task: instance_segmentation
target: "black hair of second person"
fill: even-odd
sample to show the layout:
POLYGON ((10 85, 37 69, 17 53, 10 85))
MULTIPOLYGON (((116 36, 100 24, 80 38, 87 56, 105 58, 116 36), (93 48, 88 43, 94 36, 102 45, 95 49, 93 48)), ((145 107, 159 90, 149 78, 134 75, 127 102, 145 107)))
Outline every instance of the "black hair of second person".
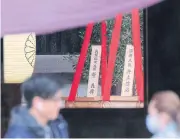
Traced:
POLYGON ((57 83, 56 81, 49 77, 44 75, 34 75, 32 76, 22 83, 20 89, 21 89, 21 93, 24 97, 25 100, 27 104, 27 106, 29 109, 32 105, 33 98, 37 96, 44 99, 48 99, 51 98, 56 95, 57 92, 64 86, 63 83, 57 83))

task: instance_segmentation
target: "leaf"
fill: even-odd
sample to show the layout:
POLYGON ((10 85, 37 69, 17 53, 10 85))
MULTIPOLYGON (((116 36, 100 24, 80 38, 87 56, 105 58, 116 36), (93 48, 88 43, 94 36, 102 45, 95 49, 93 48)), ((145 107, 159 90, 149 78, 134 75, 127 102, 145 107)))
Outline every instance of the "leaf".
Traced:
MULTIPOLYGON (((123 72, 124 68, 124 61, 126 46, 128 44, 132 44, 131 19, 131 14, 125 14, 123 17, 122 27, 121 32, 121 37, 118 50, 117 56, 114 73, 113 78, 113 82, 112 80, 113 85, 115 85, 120 81, 122 81, 123 72)), ((100 29, 100 25, 98 22, 94 27, 90 43, 90 47, 89 47, 87 56, 86 57, 86 62, 83 71, 83 79, 87 81, 88 81, 89 71, 90 60, 91 54, 91 45, 94 44, 100 44, 101 42, 101 36, 100 38, 101 33, 100 29)), ((107 45, 109 46, 111 40, 113 25, 114 27, 114 20, 112 19, 106 21, 107 25, 107 45)), ((141 32, 142 48, 142 52, 143 50, 143 11, 140 11, 140 22, 141 32)), ((81 28, 83 29, 79 29, 79 38, 81 38, 81 42, 82 44, 83 40, 85 32, 85 28, 81 28)), ((73 66, 73 68, 76 67, 76 62, 73 66)), ((101 79, 101 76, 100 77, 101 79)))

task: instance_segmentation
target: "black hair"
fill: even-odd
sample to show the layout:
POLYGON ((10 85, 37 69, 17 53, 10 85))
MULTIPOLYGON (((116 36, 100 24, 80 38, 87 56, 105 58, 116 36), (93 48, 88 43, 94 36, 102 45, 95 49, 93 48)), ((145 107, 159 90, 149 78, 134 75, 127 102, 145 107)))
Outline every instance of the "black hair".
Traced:
POLYGON ((28 107, 31 107, 33 99, 37 96, 44 99, 48 99, 51 98, 56 95, 56 94, 63 86, 63 84, 62 83, 58 83, 54 80, 51 78, 47 76, 41 75, 33 75, 24 82, 22 83, 21 88, 21 94, 23 95, 28 107))

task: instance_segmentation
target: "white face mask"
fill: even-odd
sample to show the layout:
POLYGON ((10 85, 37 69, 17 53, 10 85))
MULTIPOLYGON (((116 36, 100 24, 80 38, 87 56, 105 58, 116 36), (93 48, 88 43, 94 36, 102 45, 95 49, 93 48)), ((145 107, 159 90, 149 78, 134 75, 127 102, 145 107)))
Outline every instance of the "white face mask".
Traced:
POLYGON ((155 116, 147 115, 146 120, 146 125, 150 133, 151 132, 153 134, 158 133, 160 130, 160 120, 159 122, 158 116, 155 116))

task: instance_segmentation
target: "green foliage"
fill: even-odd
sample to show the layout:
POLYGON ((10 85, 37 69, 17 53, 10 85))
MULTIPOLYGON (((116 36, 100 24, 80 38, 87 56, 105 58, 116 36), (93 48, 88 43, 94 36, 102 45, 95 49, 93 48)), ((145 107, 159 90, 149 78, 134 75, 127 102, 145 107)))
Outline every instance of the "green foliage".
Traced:
MULTIPOLYGON (((124 62, 126 46, 128 44, 132 44, 132 40, 131 21, 131 14, 127 14, 123 16, 123 21, 121 31, 121 37, 120 41, 117 55, 116 60, 116 62, 113 81, 112 80, 113 85, 115 85, 120 81, 121 81, 123 76, 124 62)), ((100 39, 101 39, 100 32, 101 34, 100 28, 100 24, 98 23, 94 26, 93 31, 93 32, 90 43, 90 46, 88 50, 88 54, 86 58, 86 61, 83 73, 83 79, 87 81, 88 80, 89 68, 90 63, 91 47, 92 44, 101 44, 100 39)), ((105 21, 107 22, 107 48, 109 51, 109 46, 111 39, 112 31, 114 24, 114 19, 113 19, 105 21)), ((140 12, 140 18, 141 26, 140 24, 141 30, 141 40, 143 40, 143 32, 142 34, 143 28, 143 14, 141 10, 140 12)), ((80 29, 79 32, 79 36, 81 39, 81 41, 83 41, 85 30, 86 29, 80 29)), ((143 47, 143 43, 142 41, 142 45, 143 47)))

